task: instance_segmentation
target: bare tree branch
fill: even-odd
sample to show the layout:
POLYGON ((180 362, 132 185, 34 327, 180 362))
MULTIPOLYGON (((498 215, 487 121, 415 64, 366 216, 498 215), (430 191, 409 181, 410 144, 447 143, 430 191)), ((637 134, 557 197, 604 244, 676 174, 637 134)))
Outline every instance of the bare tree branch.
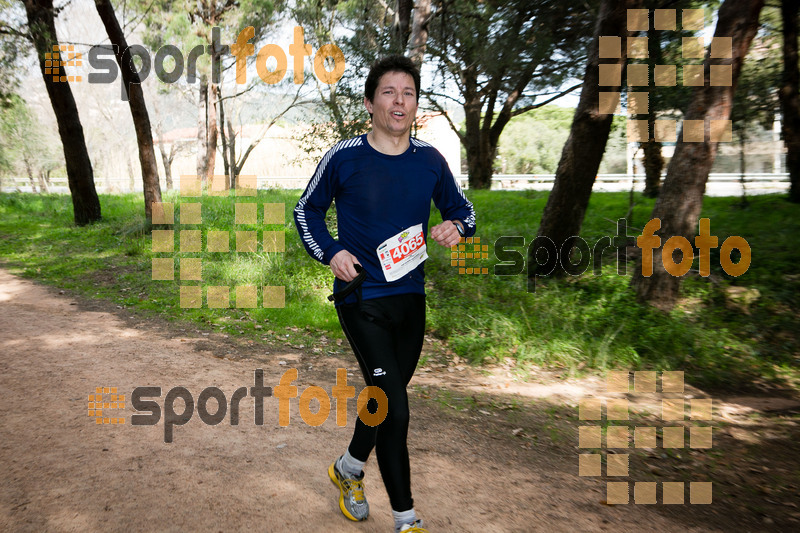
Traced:
POLYGON ((305 84, 301 84, 297 89, 291 102, 266 125, 254 141, 252 141, 246 150, 236 161, 231 163, 235 166, 235 174, 238 176, 252 150, 263 140, 270 128, 276 124, 288 111, 297 106, 306 105, 315 102, 312 100, 299 100, 301 92, 305 84))
POLYGON ((429 98, 433 96, 435 97, 444 98, 449 100, 461 106, 463 105, 463 102, 452 96, 445 94, 437 93, 430 91, 425 91, 422 95, 429 98))
POLYGON ((31 40, 31 36, 27 32, 23 32, 14 28, 3 23, 0 23, 0 34, 10 35, 28 40, 31 40))
POLYGON ((385 8, 385 9, 389 16, 394 17, 395 15, 395 11, 384 1, 386 0, 377 0, 380 5, 385 8))
POLYGON ((254 83, 250 84, 247 88, 240 92, 229 96, 221 97, 219 101, 223 101, 228 99, 232 99, 247 93, 248 92, 252 90, 257 86, 260 84, 254 82, 254 83))
POLYGON ((464 135, 461 133, 452 121, 449 116, 444 109, 439 103, 434 100, 430 100, 431 102, 437 109, 447 120, 451 128, 458 137, 460 142, 464 143, 465 139, 464 135))
POLYGON ((511 112, 511 116, 513 117, 534 109, 541 107, 559 98, 568 94, 576 89, 580 88, 584 84, 580 83, 582 84, 577 84, 564 91, 563 91, 548 99, 540 103, 533 104, 519 108, 511 112))

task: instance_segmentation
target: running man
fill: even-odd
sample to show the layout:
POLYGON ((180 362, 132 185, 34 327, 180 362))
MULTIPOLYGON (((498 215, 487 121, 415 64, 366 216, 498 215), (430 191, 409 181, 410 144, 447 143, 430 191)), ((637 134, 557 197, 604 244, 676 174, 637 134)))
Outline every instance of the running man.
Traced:
MULTIPOLYGON (((425 329, 424 261, 427 257, 427 241, 431 199, 441 213, 443 222, 430 229, 430 238, 446 248, 475 233, 475 213, 439 152, 430 145, 409 136, 417 111, 421 75, 411 60, 402 56, 391 56, 374 63, 365 82, 364 104, 371 117, 371 132, 336 144, 322 159, 293 213, 302 242, 311 256, 331 268, 335 276, 334 289, 335 294, 358 275, 355 264, 367 272, 360 288, 336 304, 339 321, 356 357, 367 385, 380 387, 388 398, 388 414, 381 424, 372 428, 357 418, 353 437, 345 453, 329 465, 328 476, 340 488, 339 506, 344 516, 355 521, 367 519, 369 510, 362 481, 364 465, 375 447, 378 464, 392 507, 396 532, 425 533, 413 507, 407 439, 409 420, 407 388, 419 360, 425 329), (336 207, 339 240, 333 238, 325 225, 325 215, 334 199, 336 207)), ((378 403, 371 399, 369 409, 374 413, 378 403)))

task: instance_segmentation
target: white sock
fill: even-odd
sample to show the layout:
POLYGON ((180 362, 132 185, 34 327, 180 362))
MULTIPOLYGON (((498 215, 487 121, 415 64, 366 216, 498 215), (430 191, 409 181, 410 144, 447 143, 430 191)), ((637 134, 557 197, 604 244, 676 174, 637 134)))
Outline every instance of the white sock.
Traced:
POLYGON ((341 458, 340 458, 338 467, 341 472, 352 477, 357 477, 362 473, 365 462, 356 459, 350 454, 349 448, 341 458))
POLYGON ((392 511, 394 519, 396 532, 399 532, 401 527, 406 524, 410 524, 416 521, 416 516, 415 511, 412 507, 412 509, 405 511, 400 512, 396 511, 392 511))

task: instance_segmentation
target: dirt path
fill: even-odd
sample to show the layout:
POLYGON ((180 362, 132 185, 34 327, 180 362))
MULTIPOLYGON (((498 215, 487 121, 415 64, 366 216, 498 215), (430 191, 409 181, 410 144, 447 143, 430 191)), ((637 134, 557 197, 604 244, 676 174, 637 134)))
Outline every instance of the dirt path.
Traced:
MULTIPOLYGON (((265 398, 264 426, 254 425, 252 397, 241 400, 239 426, 231 426, 229 415, 216 427, 202 424, 196 412, 188 424, 174 427, 174 442, 165 444, 163 420, 154 426, 131 426, 130 392, 137 386, 161 386, 163 396, 174 386, 185 386, 196 399, 205 387, 219 386, 229 400, 235 388, 252 386, 254 369, 264 368, 264 385, 275 386, 286 368, 298 367, 300 392, 313 383, 330 392, 338 366, 355 373, 349 384, 361 389, 354 361, 257 345, 232 347, 231 340, 194 330, 183 332, 154 320, 142 320, 107 303, 81 301, 12 276, 0 268, 0 465, 0 531, 143 531, 392 532, 390 508, 373 458, 368 464, 366 487, 373 515, 364 523, 350 523, 338 513, 335 488, 325 476, 328 464, 347 444, 355 417, 354 401, 349 402, 347 428, 336 427, 334 414, 319 428, 304 424, 293 399, 290 426, 278 427, 276 398, 265 398), (125 425, 97 425, 87 414, 87 398, 98 386, 115 387, 127 397, 125 410, 106 410, 108 416, 125 416, 125 425)), ((448 408, 424 391, 446 391, 447 372, 439 378, 421 372, 412 400, 410 440, 415 506, 432 532, 613 531, 723 531, 732 521, 712 506, 602 506, 605 495, 599 480, 577 477, 577 444, 571 434, 555 447, 536 439, 535 412, 516 410, 508 415, 493 406, 467 412, 448 408)), ((452 376, 451 383, 476 379, 452 376)))

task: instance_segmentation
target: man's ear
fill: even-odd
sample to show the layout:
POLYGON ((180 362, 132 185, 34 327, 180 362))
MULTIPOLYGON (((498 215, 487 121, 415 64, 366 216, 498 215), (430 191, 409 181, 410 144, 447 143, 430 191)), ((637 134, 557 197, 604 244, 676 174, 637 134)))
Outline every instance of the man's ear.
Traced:
POLYGON ((364 97, 364 104, 369 114, 372 115, 373 111, 373 105, 371 101, 366 97, 364 97))

